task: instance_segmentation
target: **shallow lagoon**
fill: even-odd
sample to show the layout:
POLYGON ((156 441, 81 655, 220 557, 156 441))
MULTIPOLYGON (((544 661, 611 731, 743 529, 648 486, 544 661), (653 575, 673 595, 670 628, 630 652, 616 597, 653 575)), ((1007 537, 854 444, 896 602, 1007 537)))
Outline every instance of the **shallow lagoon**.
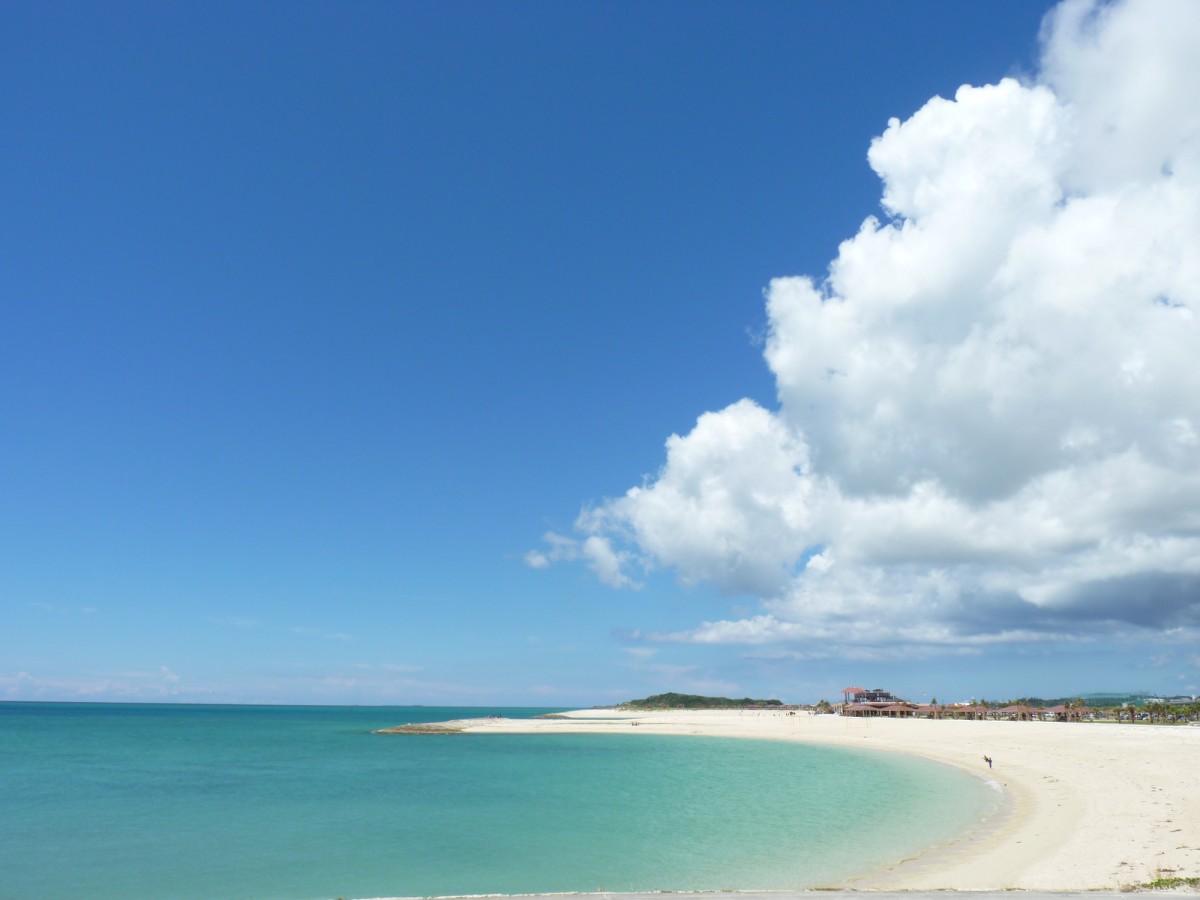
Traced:
POLYGON ((953 836, 984 816, 995 798, 977 778, 920 759, 768 741, 641 735, 372 735, 374 729, 400 723, 496 714, 527 717, 546 710, 44 704, 0 704, 0 845, 5 847, 0 896, 17 899, 77 894, 96 898, 329 898, 531 892, 804 888, 831 884, 953 836))

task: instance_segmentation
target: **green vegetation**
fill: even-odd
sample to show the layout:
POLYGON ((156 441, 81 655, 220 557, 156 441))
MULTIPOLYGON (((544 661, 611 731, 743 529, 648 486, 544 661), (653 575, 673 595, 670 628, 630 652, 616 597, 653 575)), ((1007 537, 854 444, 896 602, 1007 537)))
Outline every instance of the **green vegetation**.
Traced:
POLYGON ((1170 876, 1168 877, 1160 877, 1152 881, 1145 884, 1144 887, 1150 889, 1176 889, 1182 887, 1200 888, 1200 877, 1180 877, 1170 876))
POLYGON ((1127 717, 1131 722, 1146 721, 1152 724, 1181 724, 1200 721, 1200 701, 1170 703, 1159 699, 1149 699, 1149 695, 1143 694, 1085 694, 1080 697, 1047 699, 1038 697, 1025 697, 990 705, 985 701, 981 701, 982 705, 1003 706, 1013 704, 1026 705, 1041 709, 1061 705, 1071 709, 1095 709, 1115 717, 1119 721, 1127 717))
POLYGON ((1090 707, 1116 707, 1128 705, 1141 706, 1150 695, 1146 693, 1127 693, 1123 694, 1107 693, 1091 693, 1057 698, 1024 697, 1006 701, 1000 705, 1018 704, 1044 708, 1070 703, 1079 704, 1090 707))
POLYGON ((628 701, 620 706, 629 708, 646 709, 722 709, 756 707, 783 707, 782 701, 775 699, 755 699, 749 698, 735 699, 675 693, 665 693, 637 700, 628 701))
POLYGON ((1155 879, 1144 883, 1121 885, 1120 890, 1125 893, 1152 890, 1157 890, 1200 889, 1200 877, 1185 877, 1166 875, 1171 869, 1159 869, 1155 879))
POLYGON ((1177 724, 1200 721, 1200 701, 1193 701, 1189 703, 1169 703, 1159 700, 1144 703, 1143 709, 1152 723, 1156 721, 1162 724, 1177 724))

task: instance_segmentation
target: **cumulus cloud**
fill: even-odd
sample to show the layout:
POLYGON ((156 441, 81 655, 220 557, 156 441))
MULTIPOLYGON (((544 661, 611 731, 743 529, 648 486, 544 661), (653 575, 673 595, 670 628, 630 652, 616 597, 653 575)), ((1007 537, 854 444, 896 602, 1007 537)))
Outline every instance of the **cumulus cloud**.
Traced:
MULTIPOLYGON (((616 549, 612 540, 599 533, 589 533, 578 539, 547 531, 542 537, 548 549, 528 551, 524 556, 525 563, 533 569, 544 569, 557 562, 583 560, 600 581, 612 587, 621 588, 627 587, 638 588, 642 585, 633 580, 627 573, 635 557, 628 551, 616 549)), ((576 524, 577 530, 597 532, 597 527, 587 528, 583 523, 595 520, 600 513, 586 509, 580 516, 576 524)))
POLYGON ((711 581, 732 592, 770 593, 785 586, 791 566, 803 546, 798 540, 809 528, 812 482, 804 476, 806 461, 805 444, 777 417, 746 399, 720 412, 703 414, 688 437, 672 436, 667 442, 667 462, 655 482, 629 490, 626 495, 585 513, 576 525, 593 541, 599 535, 633 545, 642 559, 649 557, 674 566, 686 582, 711 581))
POLYGON ((952 99, 935 97, 905 120, 893 119, 869 148, 868 161, 882 182, 881 210, 841 245, 824 278, 780 277, 768 284, 765 359, 777 383, 778 407, 769 410, 747 399, 700 417, 690 434, 668 438, 665 463, 653 479, 583 513, 574 538, 559 537, 526 559, 536 568, 564 558, 586 558, 603 581, 618 586, 635 583, 635 572, 668 567, 685 583, 710 582, 728 594, 759 597, 760 614, 657 637, 662 640, 754 644, 831 641, 850 646, 884 638, 922 647, 1055 639, 1089 640, 1117 629, 1200 629, 1200 164, 1200 6, 1189 0, 1135 0, 1107 5, 1075 0, 1059 6, 1043 24, 1041 73, 1032 81, 961 87, 952 99))

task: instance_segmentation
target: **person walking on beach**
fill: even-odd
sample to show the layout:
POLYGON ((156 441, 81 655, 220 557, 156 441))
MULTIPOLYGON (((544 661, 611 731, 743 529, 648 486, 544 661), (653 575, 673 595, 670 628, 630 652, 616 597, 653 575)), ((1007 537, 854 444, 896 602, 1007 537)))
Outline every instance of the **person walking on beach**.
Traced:
POLYGON ((986 755, 983 756, 984 761, 988 764, 990 770, 992 768, 993 762, 992 758, 986 755))

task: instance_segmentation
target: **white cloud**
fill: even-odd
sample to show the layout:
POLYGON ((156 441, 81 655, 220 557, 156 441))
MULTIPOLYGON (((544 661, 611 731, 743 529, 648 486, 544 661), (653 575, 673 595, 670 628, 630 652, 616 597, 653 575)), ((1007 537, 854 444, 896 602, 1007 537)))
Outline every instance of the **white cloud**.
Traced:
POLYGON ((552 562, 551 557, 547 554, 538 550, 531 550, 524 554, 523 558, 528 566, 535 569, 541 569, 548 568, 552 562))
POLYGON ((100 698, 118 700, 159 699, 163 697, 174 697, 180 695, 182 684, 181 677, 164 664, 156 670, 142 670, 115 672, 92 676, 45 677, 21 671, 11 676, 0 674, 0 694, 13 699, 30 700, 42 699, 59 700, 100 698))
POLYGON ((748 644, 769 643, 792 639, 802 639, 806 637, 803 627, 796 623, 780 621, 771 615, 760 615, 753 618, 733 621, 706 622, 691 631, 660 634, 655 636, 658 640, 672 642, 719 644, 727 643, 748 644))
POLYGON ((581 554, 587 561, 589 567, 597 577, 604 583, 617 588, 639 586, 625 572, 629 553, 615 551, 611 542, 607 537, 592 534, 582 541, 581 554))
POLYGON ((1200 83, 1200 58, 1196 54, 1196 11, 1191 0, 1152 0, 1098 6, 1076 0, 1061 5, 1047 21, 1044 36, 1043 78, 1068 102, 1078 136, 1071 187, 1087 191, 1119 188, 1128 182, 1156 180, 1162 170, 1189 156, 1194 164, 1200 132, 1200 107, 1195 102, 1196 85, 1200 83))
POLYGON ((353 640, 353 636, 342 632, 329 632, 319 629, 309 627, 297 626, 293 626, 287 629, 287 630, 295 634, 309 636, 313 636, 328 640, 347 641, 353 640))
POLYGON ((629 656, 638 660, 646 660, 654 657, 658 653, 658 649, 653 647, 637 646, 623 648, 624 652, 629 656))
POLYGON ((372 664, 362 663, 354 665, 354 669, 369 672, 381 672, 387 674, 411 674, 421 671, 421 667, 416 665, 392 663, 372 664))
POLYGON ((620 561, 627 564, 636 560, 647 569, 660 565, 674 566, 686 582, 711 581, 732 592, 766 593, 783 586, 794 563, 804 549, 802 536, 809 526, 809 496, 814 489, 811 480, 800 477, 808 459, 805 444, 768 411, 744 399, 722 411, 701 416, 694 430, 686 436, 673 435, 667 442, 668 462, 655 482, 629 490, 624 496, 582 515, 578 527, 590 533, 589 542, 601 535, 625 540, 638 551, 624 554, 620 561))
POLYGON ((6 696, 13 698, 17 698, 31 692, 29 688, 34 687, 35 679, 26 671, 22 670, 12 676, 0 675, 0 687, 6 696))
POLYGON ((1200 5, 1188 0, 1139 0, 1102 6, 1071 0, 1047 17, 1039 78, 958 89, 952 101, 937 96, 905 121, 894 119, 870 147, 869 162, 882 181, 883 220, 871 216, 840 248, 826 279, 778 277, 768 287, 765 359, 776 379, 779 407, 770 411, 747 400, 701 416, 690 434, 668 438, 666 461, 654 479, 582 514, 575 539, 556 536, 526 558, 532 567, 583 557, 609 585, 631 585, 637 572, 670 567, 684 583, 710 582, 726 593, 759 596, 761 613, 658 638, 695 642, 771 643, 903 641, 914 647, 1056 638, 1089 639, 1112 628, 1200 629, 1200 158, 1200 5))
MULTIPOLYGON (((628 551, 617 551, 609 538, 597 533, 591 533, 579 540, 548 531, 543 538, 549 549, 528 551, 523 557, 527 566, 536 569, 545 569, 555 562, 584 560, 599 580, 612 587, 621 588, 627 587, 636 588, 641 586, 626 574, 632 557, 628 551)), ((585 510, 577 523, 577 529, 596 531, 597 528, 585 529, 584 522, 592 517, 593 513, 585 510)))

